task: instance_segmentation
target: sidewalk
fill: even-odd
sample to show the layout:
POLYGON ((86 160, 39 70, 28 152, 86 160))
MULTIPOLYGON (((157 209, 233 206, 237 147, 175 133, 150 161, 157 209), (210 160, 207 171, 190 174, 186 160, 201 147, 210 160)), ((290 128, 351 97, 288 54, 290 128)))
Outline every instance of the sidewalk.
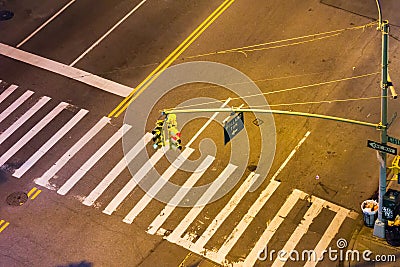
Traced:
MULTIPOLYGON (((391 267, 400 266, 400 246, 398 247, 392 246, 386 242, 386 239, 377 238, 373 234, 373 228, 367 227, 363 224, 359 230, 357 229, 353 235, 348 248, 352 250, 358 250, 360 253, 360 258, 361 258, 359 262, 354 261, 346 262, 344 266, 378 266, 391 267), (378 254, 381 259, 392 257, 396 257, 396 261, 386 262, 381 262, 373 261, 378 254), (363 261, 361 253, 366 250, 370 250, 372 253, 369 257, 371 260, 371 262, 363 261), (388 256, 393 255, 395 256, 388 256)), ((400 190, 400 185, 398 184, 396 178, 396 181, 389 181, 388 189, 400 190)))

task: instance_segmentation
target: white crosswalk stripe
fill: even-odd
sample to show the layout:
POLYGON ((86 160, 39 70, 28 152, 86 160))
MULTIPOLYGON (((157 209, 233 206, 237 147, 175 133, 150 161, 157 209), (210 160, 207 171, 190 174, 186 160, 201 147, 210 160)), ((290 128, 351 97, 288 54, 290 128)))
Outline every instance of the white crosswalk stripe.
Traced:
POLYGON ((5 119, 21 105, 31 96, 32 96, 34 92, 29 90, 28 90, 9 106, 0 114, 0 122, 1 122, 5 119))
POLYGON ((61 102, 60 104, 51 111, 39 122, 26 134, 21 138, 6 152, 0 157, 0 166, 1 166, 16 153, 27 143, 38 133, 64 109, 69 105, 65 102, 61 102))
POLYGON ((45 96, 46 97, 41 97, 37 103, 33 106, 26 112, 16 121, 0 135, 0 145, 18 129, 42 107, 50 100, 50 98, 45 96))
MULTIPOLYGON (((320 234, 321 238, 313 248, 319 258, 337 235, 348 218, 353 218, 349 210, 325 200, 296 189, 280 194, 282 182, 275 179, 294 156, 311 133, 307 132, 283 163, 266 186, 244 210, 239 204, 247 200, 252 181, 256 180, 261 175, 251 172, 218 210, 209 209, 209 205, 199 205, 209 201, 221 190, 224 184, 232 175, 237 173, 238 166, 227 163, 221 173, 215 175, 215 169, 209 170, 215 160, 214 156, 206 156, 196 169, 171 198, 170 202, 176 205, 165 204, 145 230, 149 234, 164 235, 164 239, 223 266, 254 266, 257 262, 261 251, 283 231, 282 226, 297 205, 304 205, 304 215, 292 233, 284 233, 289 235, 282 249, 288 252, 300 245, 312 225, 325 208, 335 213, 332 220, 320 234), (246 250, 241 257, 232 256, 234 248, 251 228, 251 224, 257 222, 256 218, 261 216, 274 195, 274 204, 279 201, 281 206, 275 214, 269 214, 272 220, 260 228, 260 234, 252 239, 253 244, 245 244, 246 250), (177 208, 177 203, 182 203, 192 187, 211 177, 217 176, 213 183, 197 198, 194 207, 177 208), (225 225, 232 217, 242 213, 234 225, 225 225), (312 204, 306 210, 305 198, 312 204), (203 213, 212 218, 201 219, 203 213), (207 222, 197 229, 196 224, 203 224, 202 220, 207 222), (167 230, 162 228, 177 225, 167 230)), ((111 153, 122 138, 132 128, 129 124, 113 130, 113 134, 97 147, 95 151, 83 160, 74 156, 86 151, 86 146, 95 146, 89 142, 99 137, 106 125, 110 123, 110 118, 102 117, 88 131, 81 134, 77 141, 64 150, 68 150, 53 161, 48 169, 40 170, 43 174, 35 180, 36 184, 55 190, 61 195, 73 194, 73 188, 88 185, 84 182, 111 153), (51 186, 49 181, 69 163, 80 167, 69 177, 64 177, 62 184, 57 188, 51 186)), ((106 162, 111 170, 103 177, 98 177, 99 181, 87 195, 80 198, 84 205, 97 207, 102 205, 103 198, 111 199, 101 212, 111 215, 127 201, 128 197, 142 180, 156 174, 151 169, 166 155, 167 147, 156 150, 150 158, 143 159, 147 145, 152 139, 152 133, 145 133, 137 142, 123 157, 119 156, 116 162, 106 162), (135 159, 142 164, 121 189, 115 182, 135 159), (116 194, 109 196, 108 188, 116 194)), ((36 122, 29 120, 33 115, 39 116, 42 108, 50 101, 50 97, 42 96, 0 135, 0 145, 18 130, 29 129, 9 149, 0 156, 0 166, 7 163, 19 151, 30 142, 37 138, 41 138, 40 132, 51 122, 60 116, 65 116, 63 110, 68 110, 69 103, 62 102, 36 122), (30 127, 20 127, 25 124, 30 127)), ((154 177, 154 182, 133 207, 123 215, 122 221, 129 224, 144 215, 155 214, 150 205, 157 200, 153 197, 165 190, 167 184, 188 160, 195 150, 189 147, 219 113, 215 113, 194 136, 176 160, 170 164, 158 179, 154 177)), ((84 109, 72 109, 74 113, 54 134, 17 169, 12 174, 15 178, 20 178, 36 166, 40 159, 44 160, 46 154, 62 144, 63 138, 73 129, 87 119, 89 111, 84 109)), ((0 123, 11 115, 21 107, 28 105, 34 92, 28 90, 22 94, 0 114, 0 123)), ((0 104, 12 94, 21 90, 18 86, 11 85, 0 94, 0 104)), ((271 266, 283 266, 285 262, 274 259, 271 266)), ((305 262, 305 266, 315 267, 318 262, 310 260, 305 262)))

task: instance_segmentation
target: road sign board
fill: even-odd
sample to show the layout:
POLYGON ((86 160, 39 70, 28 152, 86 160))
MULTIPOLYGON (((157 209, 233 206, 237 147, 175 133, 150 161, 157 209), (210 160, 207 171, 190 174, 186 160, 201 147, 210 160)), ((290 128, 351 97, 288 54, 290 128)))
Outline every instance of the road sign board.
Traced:
POLYGON ((224 139, 225 145, 243 129, 244 129, 244 117, 243 112, 240 112, 236 115, 229 121, 224 125, 224 139))
POLYGON ((397 155, 397 150, 396 148, 381 144, 374 141, 369 140, 368 139, 367 146, 376 150, 377 150, 388 153, 395 155, 397 155))
POLYGON ((400 140, 396 138, 389 136, 388 137, 388 142, 398 145, 400 145, 400 140))

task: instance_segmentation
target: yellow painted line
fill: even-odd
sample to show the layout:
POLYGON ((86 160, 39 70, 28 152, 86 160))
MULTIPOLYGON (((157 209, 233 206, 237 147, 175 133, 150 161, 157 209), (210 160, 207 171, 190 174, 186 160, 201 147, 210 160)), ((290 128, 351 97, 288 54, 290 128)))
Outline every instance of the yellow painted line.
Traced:
POLYGON ((225 0, 222 4, 197 27, 176 49, 151 73, 119 104, 107 117, 117 117, 124 111, 125 111, 130 104, 167 68, 197 39, 228 7, 236 0, 225 0), (139 92, 136 94, 134 93, 139 92))
MULTIPOLYGON (((0 233, 11 223, 7 222, 0 228, 0 233)), ((0 223, 1 226, 4 222, 4 220, 1 220, 0 223)))
POLYGON ((27 194, 28 198, 29 197, 38 189, 35 187, 33 187, 27 194))
POLYGON ((179 265, 179 267, 183 267, 186 265, 184 265, 186 261, 192 254, 192 252, 189 252, 183 260, 179 265))
POLYGON ((31 200, 33 200, 40 194, 42 190, 38 190, 32 197, 31 200))

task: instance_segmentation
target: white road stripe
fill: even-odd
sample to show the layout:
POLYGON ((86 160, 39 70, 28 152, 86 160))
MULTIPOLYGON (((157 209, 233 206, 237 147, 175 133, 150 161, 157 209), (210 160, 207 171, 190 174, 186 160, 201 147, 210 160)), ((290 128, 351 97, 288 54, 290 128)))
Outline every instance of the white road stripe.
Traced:
POLYGON ((217 259, 218 257, 218 262, 222 262, 226 256, 241 236, 258 213, 264 206, 275 190, 279 187, 280 183, 274 180, 271 180, 267 187, 262 192, 239 223, 231 233, 226 239, 224 243, 218 251, 217 259))
POLYGON ((30 39, 38 32, 53 20, 60 14, 69 6, 74 2, 76 1, 74 0, 72 0, 55 14, 50 18, 43 24, 32 33, 16 46, 17 48, 21 46, 25 43, 30 39))
MULTIPOLYGON (((180 203, 187 193, 195 184, 202 176, 208 168, 211 165, 215 158, 212 156, 207 155, 205 159, 202 162, 180 188, 171 200, 170 203, 180 203)), ((154 235, 162 225, 165 221, 173 212, 176 206, 166 205, 160 213, 153 221, 147 229, 147 233, 154 235)))
POLYGON ((18 86, 16 85, 10 85, 7 89, 0 94, 0 103, 2 102, 18 88, 18 86))
MULTIPOLYGON (((196 139, 205 129, 215 118, 219 113, 220 112, 215 112, 208 120, 201 128, 192 138, 186 145, 186 147, 189 147, 196 139)), ((228 98, 222 105, 221 108, 225 107, 229 102, 231 99, 232 98, 228 98)))
POLYGON ((121 159, 96 187, 95 189, 91 191, 89 195, 84 199, 83 204, 89 206, 91 206, 106 189, 117 177, 137 155, 141 151, 143 150, 146 145, 152 138, 152 133, 146 133, 135 145, 126 155, 125 157, 121 159))
POLYGON ((244 182, 241 185, 229 201, 214 219, 197 241, 193 247, 194 251, 202 251, 206 244, 228 217, 237 206, 249 189, 252 183, 252 179, 258 179, 252 176, 258 176, 260 175, 253 172, 251 172, 244 182))
POLYGON ((94 48, 102 41, 113 31, 122 23, 139 8, 148 0, 143 0, 119 21, 110 29, 102 36, 92 45, 85 51, 76 59, 68 66, 73 66, 80 60, 88 53, 94 48))
POLYGON ((16 153, 27 143, 38 133, 64 109, 70 104, 63 102, 62 102, 52 110, 40 121, 29 131, 21 138, 6 152, 0 157, 0 166, 1 166, 16 153))
POLYGON ((265 248, 279 227, 300 198, 305 195, 304 193, 299 190, 295 189, 289 196, 284 203, 267 227, 257 242, 254 247, 246 258, 244 262, 239 262, 236 266, 254 266, 258 258, 259 252, 265 248))
POLYGON ((150 202, 154 197, 168 181, 176 172, 193 152, 195 150, 190 148, 186 148, 176 159, 161 176, 146 193, 140 200, 132 209, 126 216, 123 220, 126 224, 127 223, 131 224, 133 221, 143 210, 150 202))
POLYGON ((40 98, 39 101, 26 112, 16 121, 0 135, 0 145, 19 128, 42 107, 51 99, 45 95, 44 97, 40 98))
MULTIPOLYGON (((286 243, 283 248, 283 250, 289 252, 293 250, 304 235, 308 230, 314 218, 318 216, 322 209, 323 208, 324 200, 318 198, 313 200, 313 202, 311 206, 307 211, 302 220, 290 237, 288 241, 286 243)), ((282 266, 286 263, 278 258, 276 258, 272 265, 274 267, 282 266)))
POLYGON ((59 188, 57 192, 58 194, 63 195, 67 194, 84 175, 104 156, 122 137, 132 126, 125 124, 98 149, 79 169, 59 188))
POLYGON ((98 76, 93 74, 46 58, 27 52, 2 43, 0 43, 0 54, 7 57, 47 70, 83 83, 91 86, 95 88, 100 89, 113 94, 124 97, 128 96, 133 89, 129 87, 104 78, 98 76))
POLYGON ((4 120, 6 118, 13 112, 31 96, 35 92, 28 90, 9 106, 0 114, 0 122, 4 120))
POLYGON ((49 185, 49 181, 68 161, 87 143, 110 121, 111 118, 103 117, 82 137, 62 156, 58 161, 39 178, 35 180, 36 184, 46 187, 53 190, 53 187, 49 185))
POLYGON ((62 138, 65 134, 81 120, 88 112, 87 110, 81 109, 78 113, 61 128, 40 148, 36 152, 19 168, 13 173, 13 176, 17 178, 21 178, 23 174, 24 174, 43 156, 62 138))
POLYGON ((307 132, 297 145, 291 152, 284 162, 277 171, 271 179, 271 180, 275 180, 276 178, 287 164, 294 155, 296 152, 304 142, 310 134, 312 132, 308 131, 307 132))
POLYGON ((218 177, 208 188, 204 194, 200 197, 195 206, 189 212, 185 217, 167 238, 168 241, 179 244, 181 236, 184 232, 196 218, 200 213, 204 209, 205 205, 198 205, 201 203, 206 203, 216 194, 218 190, 225 182, 236 169, 238 167, 229 163, 226 168, 222 171, 218 177))
POLYGON ((165 152, 165 148, 161 148, 156 151, 152 156, 140 169, 133 177, 112 200, 108 205, 103 211, 103 213, 110 215, 113 213, 122 202, 130 193, 143 178, 160 159, 163 156, 165 152))
POLYGON ((333 238, 335 237, 348 214, 349 210, 341 208, 335 216, 328 227, 320 240, 314 250, 316 254, 316 258, 315 259, 311 258, 304 266, 309 267, 313 267, 317 265, 318 261, 318 259, 322 256, 323 252, 328 246, 333 238))

